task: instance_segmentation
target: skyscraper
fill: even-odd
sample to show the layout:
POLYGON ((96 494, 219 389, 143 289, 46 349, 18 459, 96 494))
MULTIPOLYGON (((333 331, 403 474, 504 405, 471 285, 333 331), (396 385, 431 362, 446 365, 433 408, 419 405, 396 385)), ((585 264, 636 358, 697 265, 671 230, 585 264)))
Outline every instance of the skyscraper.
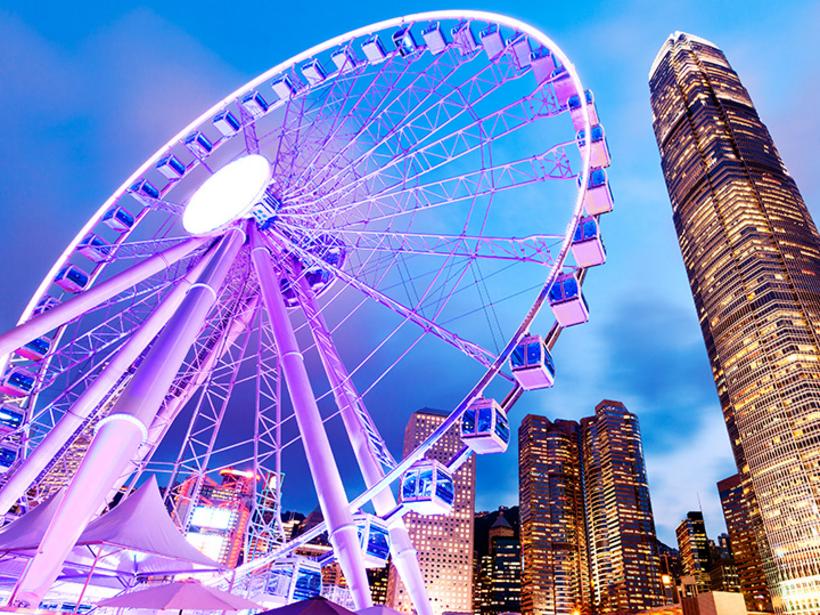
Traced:
POLYGON ((652 512, 638 420, 621 402, 604 400, 595 407, 595 416, 581 419, 581 434, 584 480, 584 497, 587 520, 590 569, 595 613, 615 613, 637 611, 663 604, 664 600, 654 521, 652 512))
POLYGON ((729 538, 730 547, 737 570, 741 592, 745 595, 747 607, 751 610, 771 610, 771 601, 764 573, 762 560, 756 542, 756 538, 752 526, 750 507, 740 475, 736 474, 716 483, 717 485, 729 538))
MULTIPOLYGON (((454 473, 455 500, 452 512, 446 515, 424 515, 409 513, 404 517, 411 539, 418 552, 418 559, 433 610, 439 615, 445 612, 472 612, 473 535, 473 525, 475 490, 475 459, 472 457, 454 473)), ((426 439, 446 419, 446 414, 435 410, 424 409, 413 413, 406 428, 403 449, 406 456, 426 439)), ((463 447, 458 426, 444 435, 426 456, 446 463, 463 447)), ((388 605, 404 613, 412 613, 412 604, 394 569, 391 565, 388 583, 388 605)))
POLYGON ((817 613, 820 606, 820 504, 817 488, 820 478, 820 237, 800 194, 741 81, 718 46, 696 36, 675 32, 663 45, 649 73, 654 128, 673 211, 674 222, 738 469, 750 482, 751 517, 765 533, 763 560, 776 611, 799 614, 817 613))
POLYGON ((502 507, 498 511, 477 513, 475 517, 475 537, 473 611, 476 615, 500 615, 501 613, 520 612, 521 577, 521 551, 517 529, 518 523, 518 513, 517 508, 510 509, 502 507))
POLYGON ((690 511, 676 528, 676 535, 684 574, 694 577, 700 592, 704 592, 710 590, 710 553, 703 515, 701 511, 690 511))
POLYGON ((576 611, 588 613, 591 607, 589 571, 587 560, 580 446, 580 426, 576 421, 557 420, 553 422, 545 417, 530 414, 524 417, 519 430, 519 496, 521 523, 521 544, 523 561, 521 607, 522 615, 555 615, 576 611))

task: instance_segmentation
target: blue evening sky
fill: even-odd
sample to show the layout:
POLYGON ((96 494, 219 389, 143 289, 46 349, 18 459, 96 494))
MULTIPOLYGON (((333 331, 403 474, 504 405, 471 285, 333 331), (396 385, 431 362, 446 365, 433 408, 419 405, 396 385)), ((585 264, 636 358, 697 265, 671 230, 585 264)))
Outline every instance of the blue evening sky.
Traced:
MULTIPOLYGON (((0 327, 11 327, 50 264, 109 193, 167 138, 213 102, 268 67, 330 37, 377 20, 424 10, 464 7, 503 12, 533 24, 551 36, 571 56, 587 86, 594 89, 615 161, 610 175, 618 210, 605 221, 608 265, 590 275, 587 296, 595 314, 591 323, 563 337, 556 355, 562 379, 551 393, 522 400, 515 416, 531 411, 564 418, 584 417, 604 397, 623 400, 640 417, 659 537, 674 545, 674 526, 687 510, 703 507, 710 535, 724 530, 715 482, 735 471, 676 238, 652 130, 648 99, 647 70, 669 31, 688 30, 721 45, 746 85, 815 215, 820 189, 816 158, 820 131, 817 109, 820 96, 820 2, 554 2, 479 0, 472 2, 314 2, 21 2, 0 7, 0 213, 0 244, 5 265, 0 281, 0 327)), ((479 463, 477 507, 488 508, 517 501, 516 450, 479 463)), ((396 448, 401 438, 398 429, 388 440, 396 448)))

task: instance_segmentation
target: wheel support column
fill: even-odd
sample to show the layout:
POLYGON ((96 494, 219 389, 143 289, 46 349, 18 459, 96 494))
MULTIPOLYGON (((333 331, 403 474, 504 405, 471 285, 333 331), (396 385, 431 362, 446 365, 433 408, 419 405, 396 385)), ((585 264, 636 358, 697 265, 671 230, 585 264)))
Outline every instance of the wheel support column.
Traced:
POLYGON ((327 525, 329 538, 351 592, 357 610, 369 607, 372 603, 363 554, 360 547, 357 528, 353 520, 343 485, 314 395, 294 331, 288 317, 284 298, 280 288, 280 277, 273 268, 269 249, 261 244, 257 230, 252 228, 252 257, 280 359, 282 372, 292 401, 295 416, 303 441, 304 449, 322 512, 327 525))
MULTIPOLYGON (((384 471, 370 445, 370 440, 364 425, 357 415, 358 405, 365 412, 363 404, 337 351, 325 321, 317 306, 314 293, 307 281, 302 277, 298 282, 299 297, 337 405, 366 486, 370 488, 384 478, 384 471)), ((390 533, 392 562, 410 597, 417 615, 434 615, 419 564, 416 550, 402 517, 397 515, 388 528, 390 533)), ((393 492, 388 488, 381 491, 374 496, 372 502, 377 515, 383 517, 394 511, 397 505, 393 492)))
POLYGON ((213 257, 154 343, 108 416, 97 424, 95 436, 79 468, 62 497, 56 513, 45 533, 36 553, 23 572, 12 595, 11 604, 18 607, 38 608, 42 599, 60 574, 64 561, 93 516, 103 506, 112 486, 127 469, 138 450, 173 381, 198 334, 245 239, 245 231, 232 227, 222 237, 213 257))

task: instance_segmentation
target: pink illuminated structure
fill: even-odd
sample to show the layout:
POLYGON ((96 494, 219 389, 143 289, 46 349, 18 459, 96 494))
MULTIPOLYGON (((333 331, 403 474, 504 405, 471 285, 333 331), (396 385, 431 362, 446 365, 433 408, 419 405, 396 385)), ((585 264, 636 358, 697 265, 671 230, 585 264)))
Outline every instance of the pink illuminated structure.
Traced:
POLYGON ((252 582, 293 560, 296 548, 326 531, 357 610, 371 605, 359 527, 368 503, 376 514, 367 518, 387 533, 395 566, 419 615, 433 615, 416 554, 402 518, 409 508, 393 492, 406 472, 414 510, 447 510, 446 478, 472 453, 503 451, 509 437, 507 415, 523 389, 508 360, 522 340, 537 339, 546 357, 562 328, 588 318, 580 291, 586 268, 604 262, 596 216, 612 206, 604 165, 610 164, 598 118, 571 62, 551 40, 525 23, 491 13, 445 10, 381 22, 332 39, 272 68, 210 108, 162 147, 123 184, 86 224, 46 276, 14 329, 0 335, 3 400, 25 419, 0 433, 0 448, 10 467, 0 478, 0 510, 13 516, 27 513, 56 492, 60 507, 14 589, 12 605, 36 608, 61 574, 63 562, 88 523, 104 511, 117 493, 157 475, 180 532, 188 528, 191 510, 207 474, 231 466, 266 479, 256 486, 243 565, 223 576, 236 591, 263 593, 275 584, 252 582), (396 387, 420 388, 433 377, 463 385, 464 396, 441 427, 411 454, 397 461, 381 437, 380 425, 410 411, 396 387), (435 471, 443 480, 426 482, 424 455, 447 430, 459 426, 466 410, 483 398, 498 400, 489 409, 500 427, 488 435, 473 427, 471 445, 435 471), (294 540, 286 541, 277 512, 282 489, 304 490, 311 484, 325 521, 294 540), (338 458, 352 454, 366 489, 353 498, 346 492, 338 458), (572 238, 585 213, 598 252, 572 238), (308 470, 299 469, 295 446, 302 447, 308 470), (576 133, 602 136, 589 147, 576 133), (41 353, 25 347, 42 338, 41 353), (184 478, 185 499, 173 490, 184 478), (561 280, 573 280, 572 297, 561 280), (328 427, 339 416, 341 429, 328 427))

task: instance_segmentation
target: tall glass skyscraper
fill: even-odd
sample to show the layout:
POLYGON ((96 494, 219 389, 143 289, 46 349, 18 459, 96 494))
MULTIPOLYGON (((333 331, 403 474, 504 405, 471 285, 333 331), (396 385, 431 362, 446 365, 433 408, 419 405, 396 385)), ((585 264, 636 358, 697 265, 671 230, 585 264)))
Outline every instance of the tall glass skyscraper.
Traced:
MULTIPOLYGON (((419 563, 433 610, 438 615, 448 612, 468 613, 473 611, 472 589, 473 559, 473 530, 475 491, 475 455, 454 473, 455 500, 452 512, 446 515, 424 515, 409 513, 404 517, 411 539, 418 553, 419 563)), ((424 409, 413 413, 406 427, 403 448, 404 455, 409 454, 443 423, 447 414, 436 410, 424 409)), ((442 437, 426 456, 447 463, 463 447, 459 427, 455 426, 442 437)), ((387 605, 403 613, 411 613, 413 610, 411 600, 392 565, 389 573, 387 605)))
POLYGON ((673 211, 674 222, 738 469, 749 480, 756 503, 751 506, 769 543, 763 558, 776 611, 805 615, 820 613, 820 342, 820 237, 800 194, 741 81, 718 46, 695 36, 675 32, 664 44, 651 68, 649 79, 654 128, 673 211))
POLYGON ((676 535, 684 574, 692 576, 698 587, 698 591, 704 592, 709 591, 711 583, 709 574, 710 568, 710 553, 703 515, 701 511, 690 511, 676 528, 676 535))

